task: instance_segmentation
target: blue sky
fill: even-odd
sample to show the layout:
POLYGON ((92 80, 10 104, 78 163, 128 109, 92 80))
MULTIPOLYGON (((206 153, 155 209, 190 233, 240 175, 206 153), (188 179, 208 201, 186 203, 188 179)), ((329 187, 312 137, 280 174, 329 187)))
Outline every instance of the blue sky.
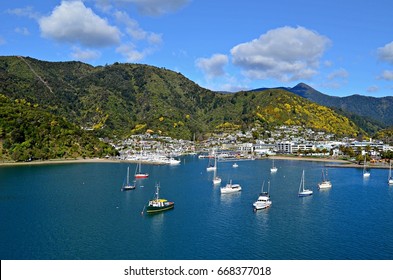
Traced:
POLYGON ((389 0, 360 1, 348 0, 335 1, 283 0, 268 1, 264 0, 225 1, 217 0, 95 0, 76 1, 46 0, 34 1, 16 0, 0 2, 0 55, 21 55, 49 61, 62 61, 79 60, 95 66, 124 62, 147 64, 176 71, 202 86, 213 90, 234 91, 264 87, 292 87, 301 81, 326 94, 337 96, 357 94, 379 97, 393 95, 393 2, 389 0))

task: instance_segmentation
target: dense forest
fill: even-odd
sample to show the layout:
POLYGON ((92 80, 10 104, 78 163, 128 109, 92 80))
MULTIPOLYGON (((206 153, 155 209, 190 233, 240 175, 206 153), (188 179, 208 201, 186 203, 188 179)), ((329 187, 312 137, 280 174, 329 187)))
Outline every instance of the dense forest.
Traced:
POLYGON ((115 155, 117 152, 113 147, 103 142, 62 118, 49 113, 43 110, 36 104, 31 104, 23 99, 19 99, 12 101, 4 95, 0 95, 0 160, 7 160, 11 159, 17 161, 43 160, 57 158, 101 157, 108 155, 115 155))

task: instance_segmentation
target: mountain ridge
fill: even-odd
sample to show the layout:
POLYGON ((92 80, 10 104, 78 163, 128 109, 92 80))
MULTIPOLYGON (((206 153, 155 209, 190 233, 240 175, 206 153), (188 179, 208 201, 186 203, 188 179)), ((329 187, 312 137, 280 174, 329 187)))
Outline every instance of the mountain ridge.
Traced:
MULTIPOLYGON (((284 89, 295 94, 324 106, 331 108, 340 114, 348 117, 368 133, 373 134, 382 129, 393 126, 393 97, 388 96, 384 97, 373 97, 356 94, 344 97, 331 96, 318 91, 304 83, 300 83, 292 87, 276 87, 273 89, 284 89)), ((267 90, 270 88, 258 88, 251 91, 267 90)))
POLYGON ((326 131, 330 133, 354 136, 365 133, 346 118, 331 110, 307 100, 285 89, 272 89, 252 92, 246 91, 233 94, 225 94, 204 89, 181 74, 171 70, 142 64, 118 63, 96 67, 80 62, 48 62, 26 57, 0 57, 0 93, 8 96, 11 100, 24 99, 28 102, 39 105, 53 114, 64 117, 80 126, 94 131, 98 137, 124 137, 131 134, 149 132, 185 139, 200 138, 207 134, 232 128, 245 129, 255 126, 270 130, 273 125, 296 124, 326 131), (272 120, 271 115, 277 116, 272 120))
POLYGON ((353 113, 362 116, 369 117, 382 123, 387 126, 393 126, 393 97, 389 96, 383 97, 374 97, 361 95, 357 94, 343 97, 332 96, 322 93, 303 83, 300 83, 293 88, 287 89, 296 94, 322 105, 339 109, 353 113))

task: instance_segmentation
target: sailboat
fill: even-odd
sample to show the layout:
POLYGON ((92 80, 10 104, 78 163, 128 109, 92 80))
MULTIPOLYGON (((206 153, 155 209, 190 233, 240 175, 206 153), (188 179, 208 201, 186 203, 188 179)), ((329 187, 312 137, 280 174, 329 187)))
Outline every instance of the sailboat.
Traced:
POLYGON ((389 171, 388 184, 391 185, 393 185, 393 179, 391 169, 391 162, 390 160, 389 171))
POLYGON ((215 159, 213 163, 212 160, 209 156, 209 161, 207 169, 207 171, 212 171, 216 170, 216 156, 214 156, 214 160, 215 159))
POLYGON ((160 185, 158 184, 156 184, 156 191, 155 196, 151 201, 150 199, 146 207, 146 212, 149 213, 155 213, 165 211, 174 208, 174 202, 166 201, 168 200, 159 197, 159 193, 160 185))
POLYGON ((213 184, 216 185, 220 184, 222 180, 221 179, 218 175, 217 177, 217 167, 218 169, 217 163, 217 159, 215 156, 215 164, 216 168, 214 170, 213 180, 213 184))
POLYGON ((304 187, 305 183, 304 174, 304 169, 303 171, 300 184, 298 194, 299 197, 309 196, 313 194, 313 191, 309 189, 305 189, 304 187))
POLYGON ((137 165, 135 172, 135 178, 137 179, 141 179, 148 178, 149 176, 149 174, 147 173, 142 173, 141 170, 141 164, 140 161, 137 165))
POLYGON ((266 192, 263 191, 264 184, 263 182, 261 192, 259 195, 257 201, 253 202, 254 210, 258 210, 263 209, 270 207, 272 203, 270 199, 269 188, 270 190, 270 181, 268 181, 268 191, 266 192))
POLYGON ((363 173, 363 177, 366 178, 370 177, 370 172, 367 171, 366 166, 366 156, 365 154, 364 162, 363 173))
POLYGON ((277 166, 276 168, 274 164, 274 160, 273 158, 272 168, 270 169, 271 173, 276 173, 278 169, 277 170, 277 166))
POLYGON ((320 189, 324 189, 331 188, 332 186, 331 182, 328 180, 327 173, 327 169, 325 173, 324 172, 322 169, 322 182, 318 184, 318 188, 320 189))
POLYGON ((129 167, 127 167, 127 172, 126 181, 124 185, 123 185, 121 190, 124 191, 133 190, 137 187, 135 185, 135 181, 134 180, 134 185, 130 185, 129 180, 129 167))

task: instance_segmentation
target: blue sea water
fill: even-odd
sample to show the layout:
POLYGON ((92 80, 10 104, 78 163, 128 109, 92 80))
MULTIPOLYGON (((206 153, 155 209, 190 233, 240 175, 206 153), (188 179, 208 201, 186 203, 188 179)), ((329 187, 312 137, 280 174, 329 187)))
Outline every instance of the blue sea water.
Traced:
POLYGON ((220 195, 219 187, 212 184, 213 172, 206 172, 207 160, 194 157, 184 157, 180 166, 161 166, 145 165, 142 170, 150 174, 149 179, 137 180, 137 190, 120 192, 128 167, 135 169, 135 164, 117 163, 93 163, 15 166, 0 167, 0 259, 81 259, 88 260, 107 259, 112 260, 131 259, 198 259, 277 259, 324 260, 393 259, 393 187, 387 185, 388 170, 372 169, 370 179, 363 179, 361 169, 351 168, 327 168, 333 187, 327 190, 318 190, 317 184, 321 179, 321 171, 326 163, 284 160, 274 160, 279 172, 270 175, 271 160, 239 161, 239 168, 233 168, 231 162, 219 162, 218 175, 223 179, 222 186, 230 180, 243 186, 240 193, 220 195), (162 197, 175 202, 175 209, 154 215, 141 214, 147 201, 154 196, 156 182, 161 185, 160 193, 162 197), (269 179, 272 207, 253 212, 252 204, 257 198, 264 180, 266 188, 269 179), (305 172, 306 186, 314 191, 313 196, 300 198, 297 194, 303 168, 305 172))

